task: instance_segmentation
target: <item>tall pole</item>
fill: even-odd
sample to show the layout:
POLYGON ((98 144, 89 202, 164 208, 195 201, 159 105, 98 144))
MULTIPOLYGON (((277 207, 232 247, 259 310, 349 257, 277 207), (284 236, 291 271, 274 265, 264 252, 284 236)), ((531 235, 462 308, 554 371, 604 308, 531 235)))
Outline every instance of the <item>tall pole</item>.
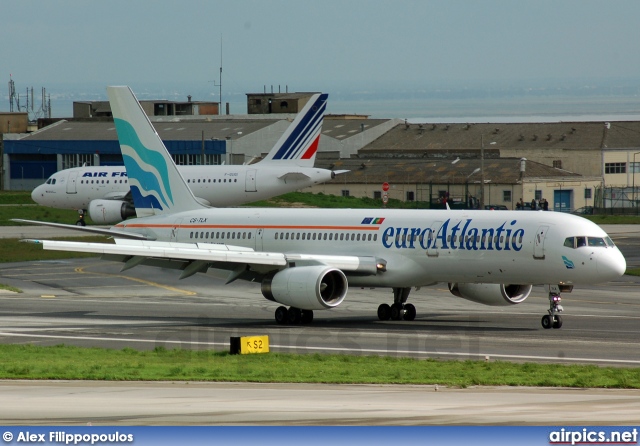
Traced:
POLYGON ((481 190, 480 205, 480 209, 483 210, 484 209, 485 201, 484 184, 485 180, 484 171, 484 147, 483 136, 481 133, 481 190))

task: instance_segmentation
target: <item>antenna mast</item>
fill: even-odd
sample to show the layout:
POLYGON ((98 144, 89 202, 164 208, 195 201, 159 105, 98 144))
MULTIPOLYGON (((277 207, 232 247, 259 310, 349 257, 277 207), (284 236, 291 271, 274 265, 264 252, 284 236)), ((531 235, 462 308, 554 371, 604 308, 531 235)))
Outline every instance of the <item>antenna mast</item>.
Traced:
POLYGON ((221 34, 220 49, 220 59, 219 76, 219 80, 218 85, 215 85, 215 80, 214 82, 214 86, 218 86, 219 88, 219 115, 222 114, 222 109, 223 105, 222 98, 222 70, 223 72, 222 65, 222 36, 221 34))

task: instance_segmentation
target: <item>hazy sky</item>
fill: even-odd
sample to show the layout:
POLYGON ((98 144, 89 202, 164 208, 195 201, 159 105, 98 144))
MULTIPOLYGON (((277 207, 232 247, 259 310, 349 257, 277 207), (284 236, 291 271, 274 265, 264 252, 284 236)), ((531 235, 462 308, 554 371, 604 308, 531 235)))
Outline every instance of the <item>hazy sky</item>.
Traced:
MULTIPOLYGON (((220 61, 220 42, 222 37, 223 90, 261 91, 264 85, 288 85, 291 91, 323 90, 340 85, 350 88, 409 88, 438 84, 481 81, 516 82, 545 79, 575 82, 585 79, 640 78, 640 1, 636 0, 490 0, 478 1, 434 0, 324 0, 146 1, 116 0, 103 1, 67 0, 48 1, 0 0, 0 78, 8 80, 11 73, 19 88, 49 86, 63 82, 83 84, 127 84, 139 88, 148 83, 199 86, 215 91, 220 61)), ((1 87, 1 96, 6 97, 6 87, 1 87)))

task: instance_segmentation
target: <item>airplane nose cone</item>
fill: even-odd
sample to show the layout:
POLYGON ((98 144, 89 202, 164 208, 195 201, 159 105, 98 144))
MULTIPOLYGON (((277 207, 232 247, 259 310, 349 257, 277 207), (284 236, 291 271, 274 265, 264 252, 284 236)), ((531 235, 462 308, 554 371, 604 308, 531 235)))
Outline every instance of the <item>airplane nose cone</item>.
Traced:
POLYGON ((613 280, 622 276, 626 270, 626 260, 620 251, 616 248, 611 249, 607 248, 603 255, 599 256, 597 260, 597 265, 598 275, 607 280, 613 280))
POLYGON ((42 204, 40 200, 41 200, 43 192, 42 186, 37 186, 32 192, 31 197, 33 201, 39 204, 42 204))

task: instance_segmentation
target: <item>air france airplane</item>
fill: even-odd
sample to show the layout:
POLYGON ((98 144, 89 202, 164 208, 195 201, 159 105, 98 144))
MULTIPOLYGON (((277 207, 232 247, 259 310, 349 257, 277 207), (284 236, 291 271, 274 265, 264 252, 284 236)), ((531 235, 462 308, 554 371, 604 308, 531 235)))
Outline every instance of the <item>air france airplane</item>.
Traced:
POLYGON ((126 87, 107 87, 127 171, 131 173, 130 182, 139 218, 127 220, 104 232, 115 236, 115 244, 54 241, 43 241, 44 249, 101 253, 104 259, 123 262, 123 270, 139 265, 179 269, 181 279, 210 269, 227 271, 227 283, 240 279, 260 282, 264 297, 281 305, 274 312, 278 324, 310 323, 314 311, 336 308, 346 299, 348 286, 392 288, 394 298, 392 304, 382 303, 376 311, 380 320, 415 320, 416 307, 407 302, 411 288, 445 282, 454 296, 484 305, 507 306, 521 303, 529 296, 533 285, 548 285, 549 309, 542 319, 543 328, 561 328, 561 292, 571 292, 574 285, 587 285, 613 280, 625 273, 626 265, 623 255, 600 226, 578 216, 553 212, 531 212, 446 210, 256 209, 246 208, 212 209, 201 204, 193 195, 130 89, 126 87))
MULTIPOLYGON (((328 181, 344 171, 332 171, 313 167, 318 146, 326 103, 327 95, 315 94, 308 102, 262 162, 250 165, 182 166, 178 168, 196 197, 204 204, 216 207, 225 207, 265 199, 328 181)), ((126 168, 119 166, 89 166, 67 169, 54 173, 45 183, 32 190, 32 200, 41 205, 55 208, 80 210, 80 217, 75 224, 84 225, 83 215, 87 211, 93 222, 101 224, 113 224, 136 215, 126 168)))

